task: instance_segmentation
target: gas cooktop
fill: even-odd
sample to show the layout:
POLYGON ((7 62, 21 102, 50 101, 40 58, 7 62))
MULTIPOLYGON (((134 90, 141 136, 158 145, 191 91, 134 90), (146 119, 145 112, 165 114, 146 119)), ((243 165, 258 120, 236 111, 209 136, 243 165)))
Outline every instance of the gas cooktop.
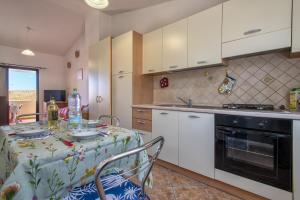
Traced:
POLYGON ((240 110, 267 110, 272 111, 274 110, 274 106, 273 105, 263 104, 223 104, 223 108, 227 109, 240 110))

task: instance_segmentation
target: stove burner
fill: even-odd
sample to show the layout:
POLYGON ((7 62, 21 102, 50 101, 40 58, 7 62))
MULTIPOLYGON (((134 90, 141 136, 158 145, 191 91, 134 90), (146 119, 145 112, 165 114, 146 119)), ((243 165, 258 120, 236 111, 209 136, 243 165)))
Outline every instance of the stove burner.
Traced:
POLYGON ((274 106, 273 105, 259 104, 223 104, 223 108, 229 109, 240 110, 238 109, 254 110, 274 110, 274 106))

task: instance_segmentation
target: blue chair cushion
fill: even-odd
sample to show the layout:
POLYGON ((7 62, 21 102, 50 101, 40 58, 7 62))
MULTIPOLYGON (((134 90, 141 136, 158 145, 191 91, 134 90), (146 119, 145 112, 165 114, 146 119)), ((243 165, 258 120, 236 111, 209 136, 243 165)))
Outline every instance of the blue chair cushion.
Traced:
MULTIPOLYGON (((114 173, 101 177, 101 181, 105 191, 106 199, 109 200, 139 200, 141 199, 146 200, 150 200, 150 198, 146 195, 145 194, 143 198, 139 198, 139 195, 141 191, 141 187, 137 185, 131 181, 117 174, 114 173)), ((64 197, 64 200, 100 200, 95 183, 94 181, 92 182, 87 184, 79 187, 74 188, 68 195, 64 197)))

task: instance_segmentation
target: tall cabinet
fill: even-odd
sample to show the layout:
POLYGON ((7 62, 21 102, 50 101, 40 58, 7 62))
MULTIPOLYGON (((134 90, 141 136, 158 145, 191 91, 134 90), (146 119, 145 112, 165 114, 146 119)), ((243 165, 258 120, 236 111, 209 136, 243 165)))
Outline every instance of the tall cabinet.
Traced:
POLYGON ((142 48, 143 38, 138 32, 131 31, 112 39, 112 114, 120 119, 120 123, 121 127, 132 129, 132 104, 139 104, 152 103, 153 99, 153 78, 149 76, 142 75, 142 55, 143 51, 142 48))
POLYGON ((88 53, 89 63, 88 61, 89 71, 89 119, 97 119, 101 115, 111 115, 111 48, 111 37, 106 38, 89 47, 88 53))

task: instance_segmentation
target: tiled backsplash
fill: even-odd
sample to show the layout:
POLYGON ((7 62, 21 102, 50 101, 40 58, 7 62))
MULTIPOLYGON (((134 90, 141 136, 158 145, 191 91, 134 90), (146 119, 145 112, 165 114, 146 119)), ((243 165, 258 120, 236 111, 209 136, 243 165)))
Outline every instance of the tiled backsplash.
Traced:
POLYGON ((289 59, 281 53, 273 53, 262 55, 249 57, 230 60, 227 67, 217 67, 180 72, 163 75, 158 75, 154 77, 154 103, 180 103, 176 97, 191 98, 194 104, 219 106, 225 103, 237 103, 272 104, 278 107, 282 105, 288 106, 289 102, 289 90, 296 87, 300 87, 300 59, 289 59), (231 95, 223 95, 218 93, 218 88, 224 79, 225 78, 226 70, 228 70, 229 75, 237 79, 237 83, 232 91, 231 95), (169 77, 169 88, 159 88, 159 80, 163 77, 169 77))

